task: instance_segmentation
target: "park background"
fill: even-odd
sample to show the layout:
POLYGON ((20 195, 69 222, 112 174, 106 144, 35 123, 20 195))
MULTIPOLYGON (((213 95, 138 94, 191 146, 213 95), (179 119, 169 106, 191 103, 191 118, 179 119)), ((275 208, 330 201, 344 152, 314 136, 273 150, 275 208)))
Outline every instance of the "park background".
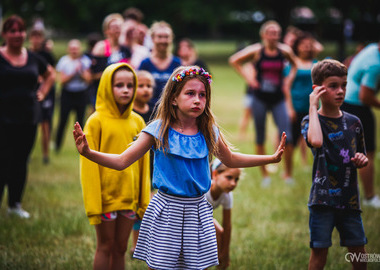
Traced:
MULTIPOLYGON (((238 135, 239 121, 243 113, 244 81, 228 64, 228 58, 241 45, 258 41, 258 29, 262 22, 268 19, 277 19, 283 27, 291 24, 312 32, 324 44, 325 49, 318 58, 330 57, 338 59, 353 53, 358 42, 379 41, 380 1, 327 1, 299 1, 285 0, 280 2, 269 0, 262 3, 255 1, 184 1, 178 4, 173 1, 107 1, 99 0, 33 1, 3 0, 0 7, 3 17, 13 13, 23 16, 29 26, 38 17, 43 18, 54 44, 54 54, 57 59, 66 53, 67 40, 74 37, 82 39, 84 43, 87 33, 100 30, 102 20, 110 12, 121 12, 132 5, 144 11, 146 25, 156 20, 165 20, 172 24, 177 39, 186 36, 194 39, 201 58, 208 64, 213 75, 212 107, 219 124, 229 140, 241 152, 252 153, 255 134, 251 120, 246 139, 240 139, 238 135), (298 18, 296 8, 302 5, 313 10, 314 18, 298 18), (348 18, 356 25, 351 36, 345 36, 343 30, 348 18)), ((36 141, 29 165, 29 174, 23 205, 33 215, 27 220, 7 218, 4 197, 0 211, 0 269, 91 269, 96 242, 95 231, 89 224, 84 212, 79 175, 79 158, 68 126, 62 151, 58 154, 52 152, 50 165, 43 165, 39 136, 36 141)), ((273 184, 267 189, 261 188, 261 175, 258 168, 245 169, 244 174, 234 193, 233 226, 231 249, 231 269, 307 269, 309 254, 308 212, 307 203, 311 182, 312 158, 309 150, 308 165, 302 165, 298 148, 295 152, 294 186, 286 185, 281 178, 283 164, 279 164, 279 170, 273 174, 273 184)), ((363 208, 363 222, 369 242, 366 247, 368 253, 380 254, 380 211, 370 208, 363 208)), ((345 259, 346 249, 340 247, 338 233, 334 230, 333 243, 325 269, 350 269, 350 265, 345 259)), ((273 152, 272 141, 276 132, 270 115, 267 130, 267 152, 273 152)), ((146 264, 127 257, 126 269, 146 269, 146 264)), ((379 150, 376 155, 376 194, 380 193, 380 178, 379 174, 380 156, 379 150)), ((53 126, 53 139, 59 110, 56 105, 53 126)), ((380 269, 380 262, 368 264, 368 269, 380 269)), ((221 216, 221 208, 214 213, 218 220, 221 216)), ((377 110, 377 126, 380 126, 380 114, 377 110)), ((380 145, 380 137, 377 135, 377 145, 380 145)), ((73 114, 69 123, 74 124, 73 114)))

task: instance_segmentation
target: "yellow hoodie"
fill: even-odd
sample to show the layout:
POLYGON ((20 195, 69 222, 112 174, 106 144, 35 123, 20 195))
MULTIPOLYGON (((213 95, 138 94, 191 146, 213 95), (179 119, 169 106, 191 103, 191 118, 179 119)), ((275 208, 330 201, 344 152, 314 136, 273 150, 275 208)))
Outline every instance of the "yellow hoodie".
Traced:
MULTIPOLYGON (((132 110, 136 93, 137 83, 136 75, 131 67, 124 63, 119 63, 108 66, 103 72, 98 89, 96 104, 96 111, 90 116, 85 125, 84 129, 90 148, 101 152, 121 154, 136 139, 138 135, 145 126, 144 119, 132 110), (115 102, 112 87, 112 77, 116 69, 123 66, 127 66, 133 72, 135 81, 133 98, 125 112, 121 114, 115 102)), ((91 224, 97 224, 101 223, 100 214, 121 210, 135 210, 141 219, 150 201, 150 175, 149 152, 139 160, 123 171, 118 171, 101 166, 81 156, 80 158, 81 180, 85 210, 91 224)))

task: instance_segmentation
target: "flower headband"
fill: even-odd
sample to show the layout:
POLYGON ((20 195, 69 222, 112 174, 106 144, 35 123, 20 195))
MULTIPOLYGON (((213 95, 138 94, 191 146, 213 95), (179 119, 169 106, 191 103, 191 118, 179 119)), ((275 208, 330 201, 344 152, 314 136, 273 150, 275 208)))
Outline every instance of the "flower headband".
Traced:
POLYGON ((206 71, 202 68, 191 68, 184 70, 173 77, 172 80, 178 82, 182 81, 185 76, 201 75, 205 77, 208 81, 209 84, 211 84, 212 80, 212 76, 206 71))

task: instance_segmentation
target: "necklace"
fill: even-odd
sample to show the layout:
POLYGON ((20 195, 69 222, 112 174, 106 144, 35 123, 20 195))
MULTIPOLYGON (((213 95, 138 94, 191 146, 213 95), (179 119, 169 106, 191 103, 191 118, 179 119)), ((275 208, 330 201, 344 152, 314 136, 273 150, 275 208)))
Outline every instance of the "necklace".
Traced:
POLYGON ((183 127, 181 122, 179 122, 179 128, 181 133, 185 132, 184 131, 183 127))

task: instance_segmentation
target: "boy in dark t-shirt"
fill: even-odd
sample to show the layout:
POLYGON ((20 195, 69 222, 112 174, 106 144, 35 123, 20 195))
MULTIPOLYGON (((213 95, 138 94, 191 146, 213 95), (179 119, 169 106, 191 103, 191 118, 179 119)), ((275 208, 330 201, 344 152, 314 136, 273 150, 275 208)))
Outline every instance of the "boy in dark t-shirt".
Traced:
MULTIPOLYGON (((340 110, 345 95, 347 80, 347 67, 335 60, 328 59, 317 63, 312 69, 313 91, 310 95, 309 115, 304 118, 301 125, 302 133, 308 145, 312 150, 314 157, 312 180, 312 185, 308 204, 310 212, 309 224, 310 230, 310 240, 311 254, 309 264, 309 269, 322 269, 326 263, 328 249, 331 245, 331 236, 334 226, 339 230, 341 246, 347 246, 348 251, 359 256, 366 253, 364 246, 367 242, 364 232, 359 201, 359 194, 357 178, 357 168, 361 168, 367 165, 368 161, 366 157, 362 124, 357 117, 340 110), (320 99, 322 106, 318 109, 320 99)), ((366 262, 358 260, 352 260, 353 269, 362 269, 366 268, 366 262)))

